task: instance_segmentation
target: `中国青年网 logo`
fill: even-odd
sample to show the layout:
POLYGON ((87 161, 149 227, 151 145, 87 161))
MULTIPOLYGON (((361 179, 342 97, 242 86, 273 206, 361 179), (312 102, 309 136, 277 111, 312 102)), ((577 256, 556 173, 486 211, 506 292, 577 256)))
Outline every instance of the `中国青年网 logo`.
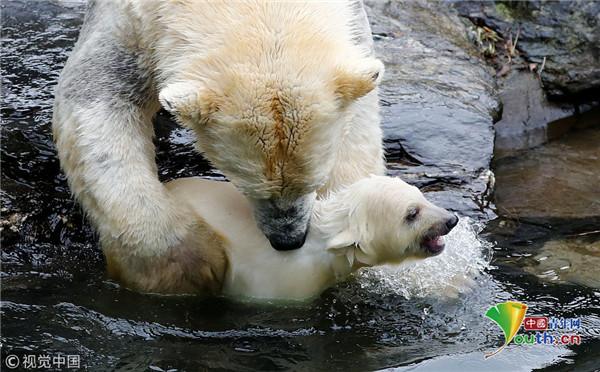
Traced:
POLYGON ((569 318, 525 317, 528 306, 518 302, 511 302, 509 301, 492 307, 486 312, 485 316, 491 319, 499 325, 503 331, 505 336, 505 343, 500 349, 491 354, 485 356, 486 359, 497 354, 501 351, 513 340, 515 344, 527 344, 531 345, 550 344, 580 344, 581 340, 580 336, 574 333, 568 334, 554 334, 547 332, 555 330, 557 332, 579 330, 581 326, 580 318, 569 318), (521 327, 522 324, 525 331, 536 331, 535 333, 523 334, 516 334, 521 327))

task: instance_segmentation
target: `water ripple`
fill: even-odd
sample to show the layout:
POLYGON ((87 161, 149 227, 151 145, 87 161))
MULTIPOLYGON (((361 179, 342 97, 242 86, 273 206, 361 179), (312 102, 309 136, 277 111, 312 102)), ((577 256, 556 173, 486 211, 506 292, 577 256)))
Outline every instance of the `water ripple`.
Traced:
POLYGON ((234 329, 222 331, 213 331, 191 330, 171 325, 166 325, 153 322, 136 321, 119 318, 112 318, 95 311, 70 303, 63 302, 55 305, 57 311, 62 317, 79 319, 86 322, 93 321, 97 325, 118 336, 133 336, 142 338, 146 340, 152 340, 171 337, 186 339, 234 339, 244 337, 250 337, 254 338, 261 337, 294 337, 324 334, 324 331, 319 331, 313 328, 302 328, 291 331, 279 329, 273 329, 266 327, 251 327, 247 329, 234 329))

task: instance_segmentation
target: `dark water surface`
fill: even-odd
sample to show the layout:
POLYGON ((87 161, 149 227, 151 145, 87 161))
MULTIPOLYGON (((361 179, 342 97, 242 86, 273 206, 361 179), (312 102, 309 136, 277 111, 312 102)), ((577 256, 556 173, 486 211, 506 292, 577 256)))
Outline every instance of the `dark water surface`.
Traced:
MULTIPOLYGON (((437 147, 449 132, 460 133, 460 126, 441 133, 435 126, 418 136, 433 138, 431 150, 401 134, 403 148, 393 139, 394 129, 419 118, 417 108, 409 106, 435 91, 445 95, 444 81, 421 94, 403 87, 396 79, 407 79, 394 65, 382 92, 391 171, 424 188, 428 197, 465 216, 447 241, 447 253, 411 267, 374 269, 330 290, 313 302, 302 306, 287 304, 247 304, 219 298, 146 295, 123 289, 106 278, 104 260, 91 230, 69 193, 52 146, 51 129, 52 88, 77 36, 84 10, 78 2, 2 2, 2 335, 1 362, 4 369, 8 356, 79 355, 82 368, 92 370, 317 370, 373 370, 389 368, 420 371, 455 370, 506 370, 591 371, 600 369, 600 289, 599 234, 568 236, 598 230, 600 215, 598 126, 579 132, 518 157, 506 158, 493 165, 496 176, 495 193, 487 188, 489 176, 481 146, 489 147, 489 140, 478 140, 471 146, 467 135, 455 137, 465 142, 459 160, 437 147), (581 329, 566 332, 580 334, 582 345, 509 345, 503 352, 487 360, 483 356, 497 350, 505 341, 501 329, 483 314, 492 306, 504 301, 519 301, 529 305, 528 315, 581 319, 581 329), (538 205, 531 204, 551 182, 552 199, 538 205), (479 183, 465 183, 461 171, 485 179, 479 183)), ((157 156, 162 181, 184 176, 224 177, 191 151, 192 136, 160 112, 155 120, 157 156)), ((463 107, 466 122, 474 123, 487 113, 474 114, 463 107)), ((376 39, 380 54, 386 53, 387 37, 376 39)), ((461 122, 461 111, 457 107, 455 121, 461 122)))

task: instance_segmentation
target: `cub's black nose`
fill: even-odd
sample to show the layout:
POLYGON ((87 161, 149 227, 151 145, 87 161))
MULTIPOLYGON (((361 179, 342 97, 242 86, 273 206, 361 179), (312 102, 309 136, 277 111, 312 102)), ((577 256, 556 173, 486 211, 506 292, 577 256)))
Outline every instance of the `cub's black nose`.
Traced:
POLYGON ((454 213, 446 222, 446 226, 450 232, 457 224, 459 220, 459 219, 454 213))

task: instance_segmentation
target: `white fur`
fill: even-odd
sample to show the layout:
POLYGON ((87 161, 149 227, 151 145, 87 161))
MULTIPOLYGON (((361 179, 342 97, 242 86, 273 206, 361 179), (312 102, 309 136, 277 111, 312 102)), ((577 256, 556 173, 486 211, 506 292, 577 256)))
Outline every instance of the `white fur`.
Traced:
POLYGON ((90 0, 90 9, 78 41, 59 79, 54 109, 53 130, 60 160, 72 190, 98 230, 104 251, 111 254, 150 257, 167 254, 191 239, 192 216, 189 211, 182 210, 158 180, 152 141, 151 117, 162 105, 197 133, 199 148, 251 201, 264 233, 279 229, 275 220, 261 211, 261 200, 275 200, 276 207, 299 211, 305 215, 291 217, 288 225, 302 232, 317 191, 335 190, 370 174, 384 174, 381 130, 379 126, 377 89, 384 66, 374 58, 368 23, 360 3, 350 1, 314 2, 155 0, 90 0), (280 107, 273 109, 273 99, 280 107), (273 135, 274 128, 282 133, 273 135))
POLYGON ((271 299, 306 299, 319 295, 324 289, 346 278, 362 267, 398 263, 410 258, 424 258, 429 256, 421 247, 419 243, 433 225, 443 222, 450 213, 428 202, 418 190, 399 179, 379 176, 371 176, 330 194, 315 204, 313 217, 305 245, 297 250, 285 252, 274 252, 264 235, 257 229, 247 200, 230 184, 194 178, 177 179, 166 185, 183 205, 188 205, 216 231, 224 236, 227 242, 224 247, 228 262, 222 289, 223 293, 236 297, 271 299), (416 207, 421 209, 419 220, 409 223, 405 221, 408 209, 416 207))

